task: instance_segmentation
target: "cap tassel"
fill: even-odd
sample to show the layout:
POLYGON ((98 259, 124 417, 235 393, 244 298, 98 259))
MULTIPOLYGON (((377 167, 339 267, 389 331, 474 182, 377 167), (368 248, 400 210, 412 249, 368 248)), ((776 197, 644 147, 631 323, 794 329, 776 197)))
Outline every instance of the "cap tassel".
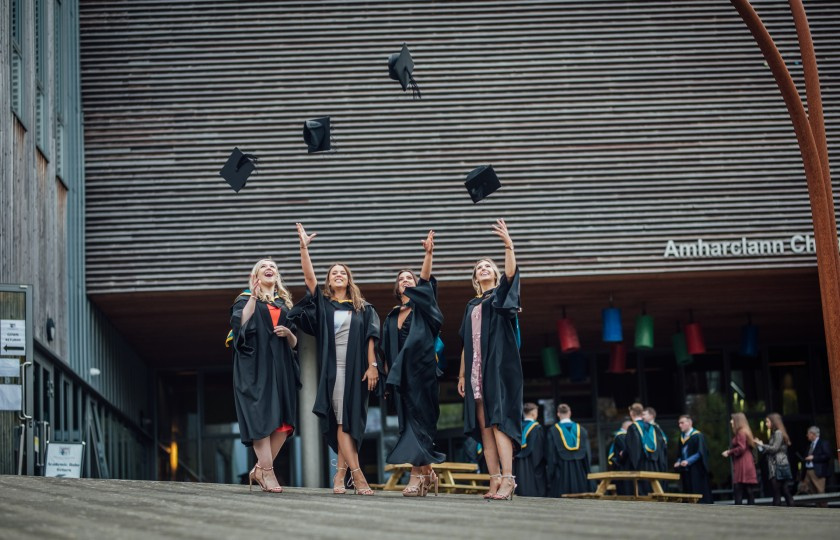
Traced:
POLYGON ((421 93, 419 87, 416 82, 411 73, 408 74, 409 80, 409 85, 412 90, 413 99, 422 99, 421 93))

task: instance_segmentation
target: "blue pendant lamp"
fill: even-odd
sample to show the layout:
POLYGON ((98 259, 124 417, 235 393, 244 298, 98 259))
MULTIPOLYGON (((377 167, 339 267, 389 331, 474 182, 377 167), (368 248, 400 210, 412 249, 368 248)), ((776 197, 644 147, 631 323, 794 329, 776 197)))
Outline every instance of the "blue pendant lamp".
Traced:
POLYGON ((743 356, 753 358, 758 357, 758 328, 752 324, 751 314, 748 314, 748 321, 746 325, 741 328, 741 339, 740 354, 743 356))
POLYGON ((602 338, 605 343, 619 343, 623 341, 621 318, 621 313, 620 308, 613 307, 613 302, 612 295, 610 295, 610 307, 602 309, 602 338))
POLYGON ((638 349, 652 349, 654 345, 654 328, 653 317, 645 313, 647 308, 643 308, 642 313, 636 318, 635 335, 635 347, 638 349))

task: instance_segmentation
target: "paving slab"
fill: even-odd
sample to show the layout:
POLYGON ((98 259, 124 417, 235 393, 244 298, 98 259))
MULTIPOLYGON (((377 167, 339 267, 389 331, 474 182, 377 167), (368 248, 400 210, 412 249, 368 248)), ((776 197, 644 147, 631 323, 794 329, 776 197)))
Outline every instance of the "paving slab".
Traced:
POLYGON ((484 501, 480 496, 442 494, 438 497, 406 498, 399 492, 378 492, 372 497, 333 494, 329 489, 287 488, 281 495, 248 491, 248 486, 123 480, 69 479, 0 475, 0 539, 81 538, 136 539, 163 538, 188 539, 262 537, 347 540, 422 538, 545 539, 596 538, 600 539, 709 538, 836 538, 840 527, 840 513, 837 509, 769 507, 552 499, 517 497, 512 501, 484 501))

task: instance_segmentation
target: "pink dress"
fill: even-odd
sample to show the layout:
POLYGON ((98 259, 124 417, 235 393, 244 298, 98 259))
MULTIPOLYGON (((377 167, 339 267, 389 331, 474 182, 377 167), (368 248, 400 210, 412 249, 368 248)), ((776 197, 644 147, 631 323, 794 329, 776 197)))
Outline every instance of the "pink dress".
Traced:
POLYGON ((481 333, 482 315, 481 304, 477 304, 471 312, 473 356, 471 371, 471 385, 473 392, 473 398, 476 400, 482 400, 482 382, 481 333))

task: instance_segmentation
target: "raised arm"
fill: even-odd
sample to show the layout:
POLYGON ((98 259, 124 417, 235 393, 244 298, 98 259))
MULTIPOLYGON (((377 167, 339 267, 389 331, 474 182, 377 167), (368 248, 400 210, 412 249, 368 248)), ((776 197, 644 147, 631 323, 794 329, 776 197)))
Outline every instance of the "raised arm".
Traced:
POLYGON ((516 270, 516 262, 513 243, 504 219, 497 219, 496 223, 492 226, 495 234, 501 238, 504 242, 505 248, 505 274, 508 279, 512 279, 516 270))
POLYGON ((430 279, 431 275, 433 254, 434 242, 434 231, 430 230, 427 237, 422 242, 425 252, 425 254, 420 274, 420 278, 427 281, 430 279))
POLYGON ((313 268, 308 250, 308 246, 317 233, 307 235, 306 231, 301 223, 296 223, 297 230, 299 235, 301 255, 301 265, 304 276, 305 284, 310 293, 315 294, 317 285, 317 279, 313 268))

